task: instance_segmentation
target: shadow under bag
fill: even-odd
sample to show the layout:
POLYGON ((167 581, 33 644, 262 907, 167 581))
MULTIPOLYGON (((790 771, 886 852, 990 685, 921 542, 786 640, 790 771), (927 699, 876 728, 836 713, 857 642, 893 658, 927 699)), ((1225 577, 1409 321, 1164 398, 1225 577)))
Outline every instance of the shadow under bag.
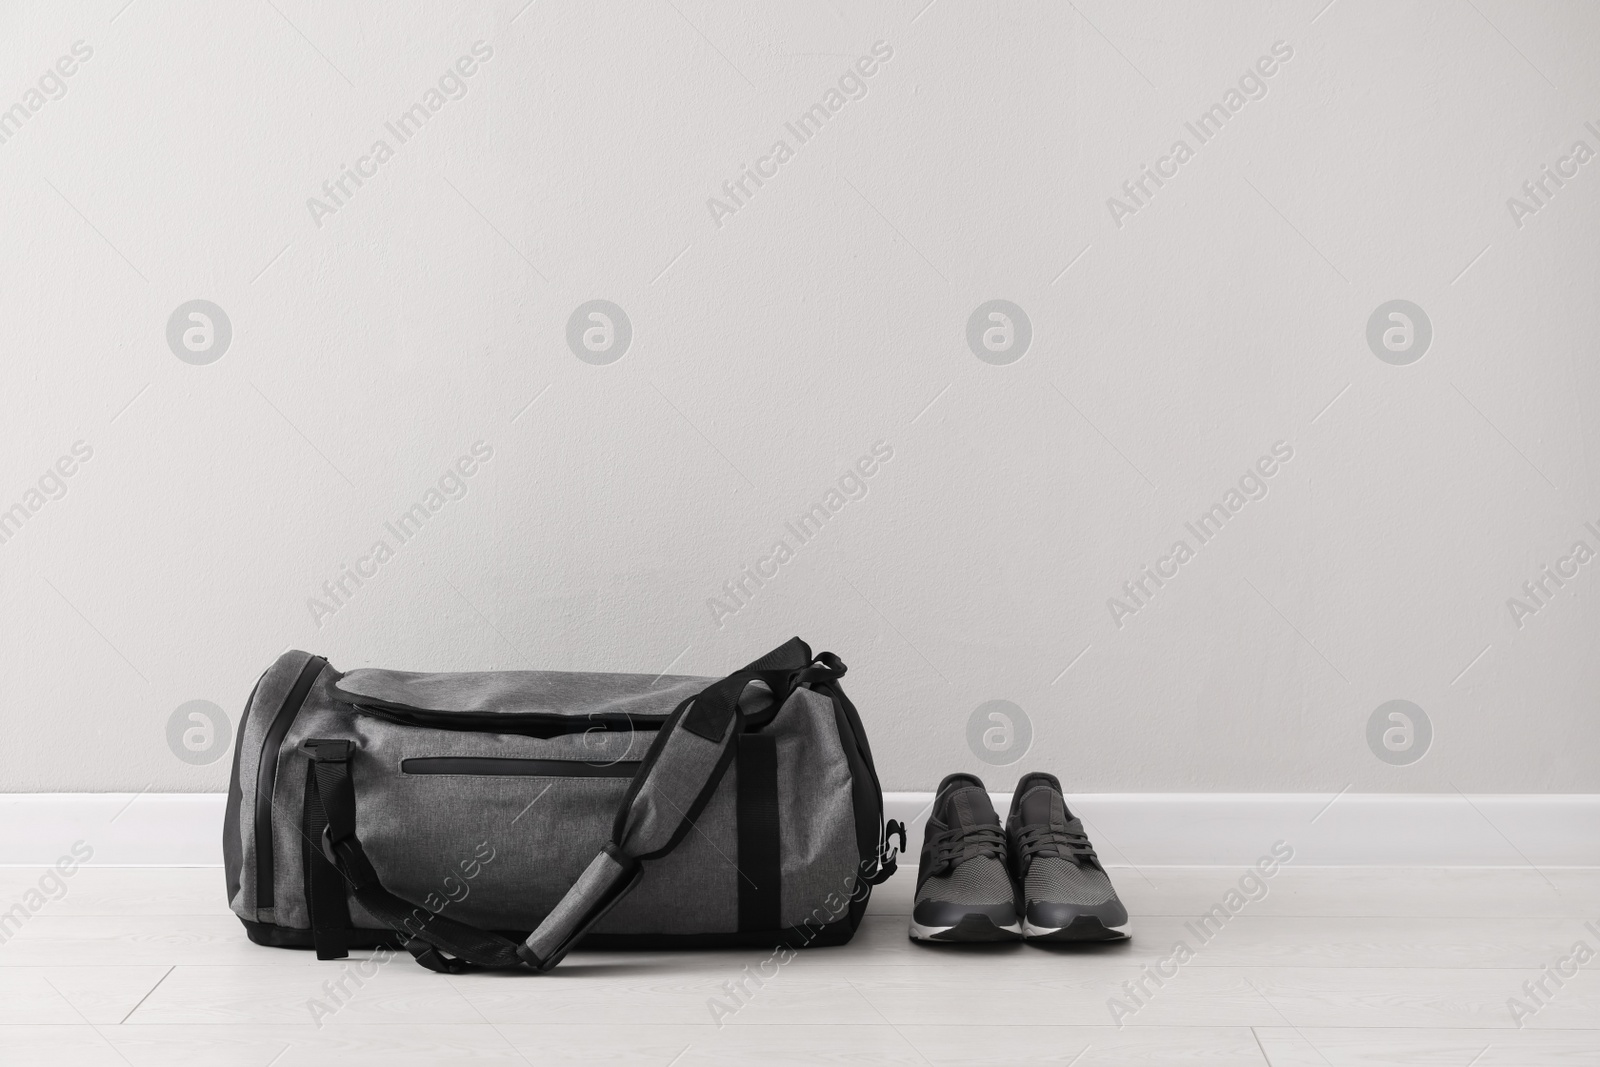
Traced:
POLYGON ((241 720, 226 808, 223 845, 230 906, 258 945, 315 948, 319 959, 342 958, 355 947, 403 947, 427 968, 455 973, 470 966, 548 971, 571 949, 837 945, 851 939, 873 887, 894 873, 897 824, 883 825, 882 795, 861 720, 839 685, 845 664, 795 638, 726 678, 563 672, 414 673, 363 668, 342 674, 317 655, 288 651, 260 678, 241 720))

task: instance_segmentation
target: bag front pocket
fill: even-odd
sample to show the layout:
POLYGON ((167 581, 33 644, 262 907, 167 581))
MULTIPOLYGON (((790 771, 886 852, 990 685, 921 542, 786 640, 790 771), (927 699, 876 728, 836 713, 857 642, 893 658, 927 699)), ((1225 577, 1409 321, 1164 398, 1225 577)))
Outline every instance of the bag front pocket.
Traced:
POLYGON ((632 779, 637 771, 641 761, 621 760, 609 763, 597 763, 566 759, 511 758, 470 756, 405 757, 400 764, 402 773, 408 775, 447 775, 513 777, 591 778, 595 777, 632 779))
POLYGON ((612 674, 577 674, 554 672, 495 672, 428 674, 362 668, 343 675, 334 686, 335 697, 363 714, 399 725, 430 729, 552 738, 574 733, 657 731, 678 706, 704 689, 713 679, 612 674))

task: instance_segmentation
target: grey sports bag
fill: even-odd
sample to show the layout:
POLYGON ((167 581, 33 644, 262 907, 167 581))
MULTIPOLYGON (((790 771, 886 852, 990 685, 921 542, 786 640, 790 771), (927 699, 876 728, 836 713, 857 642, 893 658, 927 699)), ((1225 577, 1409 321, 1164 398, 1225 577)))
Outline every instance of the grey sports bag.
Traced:
POLYGON ((318 656, 288 651, 260 678, 240 723, 222 841, 230 905, 256 944, 315 948, 319 959, 342 958, 350 947, 403 947, 429 969, 456 972, 469 966, 549 970, 573 947, 657 948, 842 944, 855 933, 872 888, 895 871, 891 834, 905 847, 903 825, 883 826, 882 795, 859 714, 838 685, 845 664, 795 638, 726 678, 523 671, 426 674, 370 669, 340 673, 318 656))

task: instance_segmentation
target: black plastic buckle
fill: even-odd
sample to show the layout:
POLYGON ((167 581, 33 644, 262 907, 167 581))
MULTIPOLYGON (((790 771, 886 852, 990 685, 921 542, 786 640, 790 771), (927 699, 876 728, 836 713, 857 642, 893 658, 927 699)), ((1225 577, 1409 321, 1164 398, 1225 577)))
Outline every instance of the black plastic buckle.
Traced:
POLYGON ((356 862, 362 858, 353 836, 334 840, 331 833, 332 825, 323 827, 320 843, 322 853, 335 868, 344 872, 353 886, 365 887, 369 881, 361 876, 364 865, 356 862))
POLYGON ((326 859, 335 869, 339 869, 339 861, 335 853, 330 831, 331 826, 324 826, 320 841, 321 852, 326 859))
POLYGON ((324 827, 320 841, 320 849, 323 856, 344 878, 353 890, 361 890, 377 885, 376 875, 354 836, 342 838, 336 841, 331 837, 332 825, 324 827))
POLYGON ((311 758, 313 762, 348 762, 354 743, 346 739, 314 739, 306 739, 301 745, 301 750, 311 758))

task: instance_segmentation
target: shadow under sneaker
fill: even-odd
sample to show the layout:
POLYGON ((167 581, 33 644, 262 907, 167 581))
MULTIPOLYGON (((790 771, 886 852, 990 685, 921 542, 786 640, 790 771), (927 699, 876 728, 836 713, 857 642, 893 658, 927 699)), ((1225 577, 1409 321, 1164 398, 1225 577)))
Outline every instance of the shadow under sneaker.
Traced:
POLYGON ((1061 942, 1122 940, 1129 937, 1129 918, 1079 821, 1068 810, 1057 778, 1038 772, 1025 775, 1017 786, 1006 825, 1012 874, 1022 889, 1022 934, 1029 941, 1061 942))
POLYGON ((1016 940, 1021 936, 1015 888, 1005 863, 1006 838, 982 781, 972 775, 960 773, 947 776, 941 783, 927 821, 921 853, 916 896, 909 935, 914 940, 942 942, 982 942, 1016 940))

